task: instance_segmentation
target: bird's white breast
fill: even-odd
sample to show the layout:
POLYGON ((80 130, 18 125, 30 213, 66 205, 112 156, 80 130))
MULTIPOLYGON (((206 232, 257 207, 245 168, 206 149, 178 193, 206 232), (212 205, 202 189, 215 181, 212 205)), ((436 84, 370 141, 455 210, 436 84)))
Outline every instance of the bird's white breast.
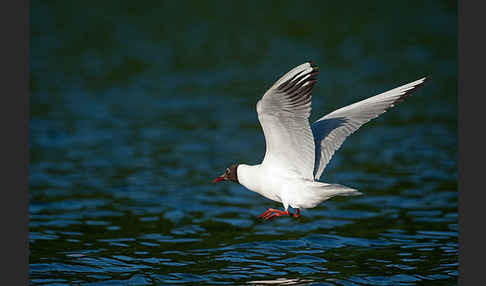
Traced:
POLYGON ((243 164, 239 164, 237 170, 237 174, 239 183, 245 187, 250 190, 258 193, 269 199, 279 202, 282 202, 280 194, 282 190, 281 186, 282 182, 279 178, 267 168, 263 165, 255 165, 251 166, 243 164))

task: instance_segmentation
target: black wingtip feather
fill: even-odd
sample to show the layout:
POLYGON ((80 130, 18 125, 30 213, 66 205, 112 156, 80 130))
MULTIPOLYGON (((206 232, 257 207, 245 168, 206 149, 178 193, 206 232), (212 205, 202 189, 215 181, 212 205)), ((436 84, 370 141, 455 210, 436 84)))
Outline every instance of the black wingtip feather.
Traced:
POLYGON ((291 84, 287 87, 283 88, 283 91, 287 93, 292 93, 298 89, 300 89, 304 84, 310 80, 312 80, 312 72, 308 73, 306 73, 302 74, 298 77, 293 80, 294 84, 291 84), (301 81, 304 77, 309 77, 305 80, 303 81, 301 81), (296 83, 298 84, 295 84, 296 83))
POLYGON ((406 91, 405 92, 405 93, 396 100, 395 99, 394 104, 397 104, 402 102, 407 98, 410 96, 419 89, 428 81, 429 77, 425 76, 424 78, 423 76, 423 81, 420 83, 414 86, 413 87, 413 88, 406 91))
POLYGON ((307 61, 307 62, 312 68, 317 69, 318 69, 318 66, 311 61, 307 61))
POLYGON ((300 76, 298 75, 302 74, 303 70, 299 72, 286 81, 279 85, 277 88, 279 90, 285 89, 289 83, 293 82, 297 76, 300 76))

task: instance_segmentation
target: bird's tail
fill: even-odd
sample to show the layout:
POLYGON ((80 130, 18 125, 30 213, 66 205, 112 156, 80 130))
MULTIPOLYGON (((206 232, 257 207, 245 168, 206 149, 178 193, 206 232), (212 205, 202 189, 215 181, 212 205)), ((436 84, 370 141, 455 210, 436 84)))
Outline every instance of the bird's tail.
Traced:
POLYGON ((322 202, 331 198, 335 196, 350 196, 361 195, 362 193, 355 189, 338 184, 330 184, 318 182, 313 182, 308 184, 304 191, 299 192, 299 196, 296 200, 296 205, 299 205, 303 208, 312 208, 316 206, 322 202))
POLYGON ((338 184, 325 184, 321 183, 316 187, 316 191, 320 193, 321 196, 326 197, 326 199, 333 198, 331 197, 338 196, 352 196, 359 195, 363 194, 359 191, 355 189, 338 184))

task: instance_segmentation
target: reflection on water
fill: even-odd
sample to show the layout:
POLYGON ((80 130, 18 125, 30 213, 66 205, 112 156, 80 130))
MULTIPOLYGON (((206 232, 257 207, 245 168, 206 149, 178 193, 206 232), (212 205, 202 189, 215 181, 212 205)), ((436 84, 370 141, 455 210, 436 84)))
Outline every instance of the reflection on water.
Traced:
POLYGON ((210 5, 191 1, 178 8, 171 2, 148 1, 135 5, 125 2, 112 6, 102 2, 98 8, 87 9, 82 3, 32 2, 31 23, 30 216, 30 285, 146 285, 174 283, 276 285, 373 285, 456 284, 458 272, 456 73, 456 9, 441 2, 393 7, 388 2, 357 4, 353 14, 344 4, 315 2, 313 9, 267 2, 258 5, 220 3, 221 14, 210 5), (431 80, 410 99, 365 126, 345 142, 325 170, 322 180, 357 188, 365 195, 351 198, 334 198, 313 209, 304 210, 300 219, 282 218, 266 223, 255 218, 269 207, 281 207, 235 184, 212 185, 209 181, 231 162, 254 164, 261 160, 266 146, 255 112, 256 102, 275 79, 292 67, 310 59, 320 66, 319 80, 315 87, 312 120, 336 108, 430 74, 431 80), (408 21, 397 21, 407 15, 408 21))
POLYGON ((268 280, 252 281, 248 282, 249 284, 256 285, 275 285, 273 284, 282 285, 295 285, 301 283, 313 282, 311 281, 313 280, 306 280, 292 279, 282 278, 278 278, 273 280, 268 280))

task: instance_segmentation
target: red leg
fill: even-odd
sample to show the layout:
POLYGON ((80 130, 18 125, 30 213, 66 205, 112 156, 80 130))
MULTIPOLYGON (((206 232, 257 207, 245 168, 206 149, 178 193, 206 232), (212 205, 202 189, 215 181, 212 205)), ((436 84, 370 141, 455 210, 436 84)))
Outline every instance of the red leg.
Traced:
POLYGON ((267 214, 267 215, 262 218, 266 220, 270 220, 272 219, 279 216, 284 216, 284 215, 288 216, 291 214, 287 211, 273 210, 268 213, 267 214))
POLYGON ((296 218, 300 217, 300 210, 298 207, 296 210, 296 213, 291 215, 294 216, 292 217, 296 218))
POLYGON ((265 220, 269 220, 279 216, 285 216, 283 215, 295 217, 296 218, 300 216, 300 211, 301 210, 297 209, 297 213, 295 214, 290 213, 288 210, 284 211, 273 209, 269 208, 269 209, 265 211, 265 212, 258 216, 258 218, 261 218, 265 220))
POLYGON ((265 211, 265 212, 258 216, 258 218, 269 219, 270 216, 274 217, 273 216, 273 214, 276 214, 283 215, 287 212, 278 210, 270 208, 265 211))

